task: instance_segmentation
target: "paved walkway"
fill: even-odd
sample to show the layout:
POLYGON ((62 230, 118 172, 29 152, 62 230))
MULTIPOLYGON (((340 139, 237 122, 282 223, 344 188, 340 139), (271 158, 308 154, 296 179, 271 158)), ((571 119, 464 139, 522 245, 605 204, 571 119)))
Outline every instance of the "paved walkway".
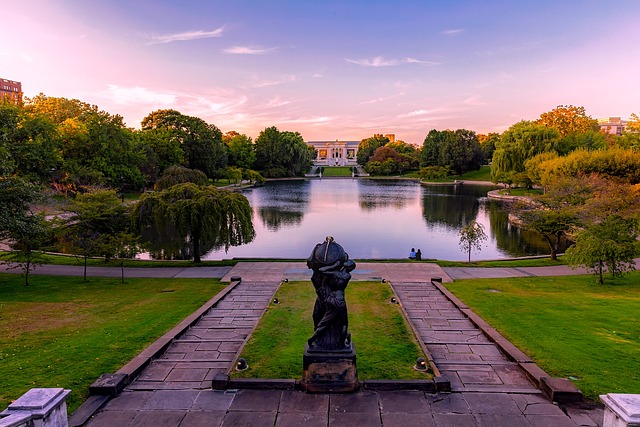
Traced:
POLYGON ((309 271, 303 263, 277 263, 240 263, 224 275, 223 280, 229 280, 231 276, 242 276, 242 282, 202 317, 200 321, 171 344, 163 355, 152 363, 120 396, 112 400, 88 422, 87 426, 196 426, 404 426, 600 426, 602 412, 570 408, 568 416, 527 381, 514 363, 506 359, 430 281, 431 277, 440 277, 445 281, 451 281, 448 272, 432 263, 359 263, 352 280, 389 280, 418 334, 429 350, 442 373, 451 381, 453 392, 432 394, 416 391, 367 391, 343 395, 308 394, 291 390, 211 390, 211 380, 216 373, 228 372, 248 337, 271 300, 282 279, 309 280, 309 271))

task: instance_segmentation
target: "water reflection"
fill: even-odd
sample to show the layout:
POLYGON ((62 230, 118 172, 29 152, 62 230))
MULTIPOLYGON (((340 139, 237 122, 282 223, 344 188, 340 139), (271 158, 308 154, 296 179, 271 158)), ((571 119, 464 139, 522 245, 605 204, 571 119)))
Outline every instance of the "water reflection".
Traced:
POLYGON ((422 214, 428 226, 435 225, 442 225, 453 229, 458 230, 464 226, 477 218, 480 204, 479 199, 486 196, 488 189, 477 186, 428 185, 422 187, 422 214))
POLYGON ((304 217, 304 213, 307 208, 310 192, 310 181, 276 181, 264 187, 264 191, 254 191, 250 193, 255 197, 250 197, 251 206, 259 206, 257 212, 263 224, 268 230, 277 231, 282 227, 295 227, 300 225, 304 217))
POLYGON ((380 208, 388 207, 392 207, 398 210, 403 209, 409 200, 415 198, 415 182, 398 180, 357 180, 358 200, 360 208, 364 211, 374 211, 380 208))
MULTIPOLYGON (((193 245, 189 237, 184 239, 179 236, 175 228, 168 227, 163 228, 147 228, 142 231, 142 239, 145 243, 148 251, 147 255, 150 259, 165 260, 184 260, 193 259, 194 252, 193 245)), ((201 257, 215 249, 221 249, 223 245, 215 245, 214 241, 205 239, 200 239, 200 255, 201 257)))
MULTIPOLYGON (((352 258, 366 259, 405 258, 411 247, 421 248, 424 259, 431 258, 454 260, 466 260, 466 255, 459 249, 459 229, 473 219, 483 224, 489 237, 481 251, 472 253, 472 259, 491 259, 548 253, 547 245, 539 236, 510 226, 507 220, 507 213, 500 202, 492 202, 485 197, 490 187, 465 185, 457 186, 422 186, 415 181, 399 180, 347 179, 333 179, 268 182, 265 186, 244 191, 254 211, 255 239, 249 244, 229 248, 228 253, 222 248, 212 248, 202 259, 218 259, 238 257, 283 258, 305 259, 316 243, 323 241, 327 235, 332 235, 342 245, 352 258)), ((156 245, 152 256, 180 257, 189 258, 190 245, 177 241, 168 229, 163 236, 150 238, 156 245)))

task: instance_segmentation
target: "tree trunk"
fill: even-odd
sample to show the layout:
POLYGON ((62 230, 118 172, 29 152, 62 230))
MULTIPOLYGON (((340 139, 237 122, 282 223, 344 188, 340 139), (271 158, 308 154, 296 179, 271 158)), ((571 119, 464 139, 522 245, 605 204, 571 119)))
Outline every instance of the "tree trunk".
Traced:
POLYGON ((599 284, 603 284, 603 264, 601 260, 598 264, 599 283, 599 284))
POLYGON ((84 264, 83 281, 86 282, 87 280, 87 262, 88 256, 85 255, 84 258, 84 264))
POLYGON ((194 259, 194 263, 199 263, 201 262, 200 253, 200 238, 198 233, 193 233, 192 237, 193 245, 194 259))
POLYGON ((121 283, 124 284, 124 260, 121 260, 121 283))

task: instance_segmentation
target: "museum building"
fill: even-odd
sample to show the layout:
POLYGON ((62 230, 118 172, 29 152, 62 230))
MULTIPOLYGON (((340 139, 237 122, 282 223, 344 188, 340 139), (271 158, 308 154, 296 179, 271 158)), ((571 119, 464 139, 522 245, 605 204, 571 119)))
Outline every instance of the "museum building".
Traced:
MULTIPOLYGON (((334 141, 307 141, 306 144, 316 150, 317 154, 314 160, 314 165, 339 166, 349 166, 356 165, 357 154, 360 141, 344 141, 336 140, 334 141)), ((388 138, 390 142, 395 141, 395 134, 385 134, 384 136, 388 138)))

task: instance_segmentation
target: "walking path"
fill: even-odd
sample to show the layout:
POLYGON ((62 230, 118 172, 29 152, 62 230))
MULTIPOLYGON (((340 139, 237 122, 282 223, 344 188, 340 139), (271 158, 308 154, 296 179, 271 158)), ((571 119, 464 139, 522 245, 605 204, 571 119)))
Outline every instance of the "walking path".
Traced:
POLYGON ((434 264, 420 263, 359 263, 352 280, 385 280, 390 282, 419 336, 432 355, 438 368, 451 381, 452 393, 431 394, 418 391, 363 391, 353 394, 309 394, 292 390, 211 390, 211 379, 218 373, 229 372, 245 341, 266 309, 282 280, 309 280, 310 274, 304 263, 241 263, 225 273, 223 281, 241 275, 242 281, 185 333, 179 337, 118 397, 110 401, 86 424, 91 427, 112 426, 299 426, 446 426, 599 426, 603 412, 569 409, 569 417, 556 405, 550 402, 527 380, 514 362, 506 358, 430 280, 433 276, 448 281, 461 271, 444 270, 434 264))

